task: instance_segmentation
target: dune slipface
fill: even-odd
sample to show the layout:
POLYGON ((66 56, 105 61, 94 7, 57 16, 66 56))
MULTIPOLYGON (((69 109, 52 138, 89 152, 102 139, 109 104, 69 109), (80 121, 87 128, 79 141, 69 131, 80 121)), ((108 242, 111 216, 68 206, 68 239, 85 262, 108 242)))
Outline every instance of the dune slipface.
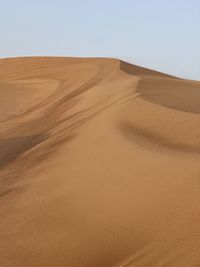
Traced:
POLYGON ((46 58, 45 57, 6 59, 0 60, 0 239, 0 266, 41 267, 47 266, 72 267, 98 267, 179 266, 184 267, 199 266, 200 260, 200 83, 181 79, 112 59, 46 58))

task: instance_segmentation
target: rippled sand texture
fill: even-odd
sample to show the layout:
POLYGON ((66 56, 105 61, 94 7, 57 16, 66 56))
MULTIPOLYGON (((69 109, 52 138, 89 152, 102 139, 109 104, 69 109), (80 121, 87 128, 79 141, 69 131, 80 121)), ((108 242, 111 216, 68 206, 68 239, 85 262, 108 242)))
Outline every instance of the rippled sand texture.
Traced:
POLYGON ((5 59, 0 60, 0 266, 21 267, 155 267, 163 266, 194 267, 199 266, 200 260, 200 83, 176 78, 113 59, 45 58, 44 57, 5 59))

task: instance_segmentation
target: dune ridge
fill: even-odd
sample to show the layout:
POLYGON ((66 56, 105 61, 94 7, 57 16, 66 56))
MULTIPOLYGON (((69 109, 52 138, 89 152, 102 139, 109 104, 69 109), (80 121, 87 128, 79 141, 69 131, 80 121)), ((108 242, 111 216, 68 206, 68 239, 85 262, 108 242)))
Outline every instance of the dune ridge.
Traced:
POLYGON ((28 57, 4 59, 0 60, 0 246, 0 266, 25 266, 42 267, 46 266, 89 267, 116 267, 171 266, 178 267, 199 266, 200 256, 199 250, 200 246, 199 216, 200 204, 199 192, 200 156, 200 82, 181 79, 162 73, 137 66, 115 59, 97 58, 28 57))

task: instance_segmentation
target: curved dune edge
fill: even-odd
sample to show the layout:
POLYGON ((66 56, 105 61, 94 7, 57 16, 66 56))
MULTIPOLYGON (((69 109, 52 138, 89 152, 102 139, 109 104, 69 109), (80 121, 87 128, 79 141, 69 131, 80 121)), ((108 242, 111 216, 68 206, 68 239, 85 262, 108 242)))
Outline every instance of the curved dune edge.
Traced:
POLYGON ((199 247, 200 240, 199 221, 199 214, 200 201, 199 197, 200 145, 199 133, 200 125, 199 109, 200 93, 200 83, 181 79, 126 63, 116 59, 96 58, 67 58, 32 57, 0 60, 0 212, 1 216, 0 229, 1 236, 0 253, 0 266, 62 266, 77 267, 198 266, 200 260, 199 247))

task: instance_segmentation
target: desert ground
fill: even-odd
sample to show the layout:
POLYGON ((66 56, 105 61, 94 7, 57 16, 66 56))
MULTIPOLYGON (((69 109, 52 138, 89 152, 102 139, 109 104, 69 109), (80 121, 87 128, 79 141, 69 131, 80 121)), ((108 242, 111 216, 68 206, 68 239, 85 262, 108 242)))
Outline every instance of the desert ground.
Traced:
POLYGON ((117 59, 95 58, 29 57, 0 59, 0 267, 167 267, 200 267, 200 82, 182 79, 126 63, 117 59))

